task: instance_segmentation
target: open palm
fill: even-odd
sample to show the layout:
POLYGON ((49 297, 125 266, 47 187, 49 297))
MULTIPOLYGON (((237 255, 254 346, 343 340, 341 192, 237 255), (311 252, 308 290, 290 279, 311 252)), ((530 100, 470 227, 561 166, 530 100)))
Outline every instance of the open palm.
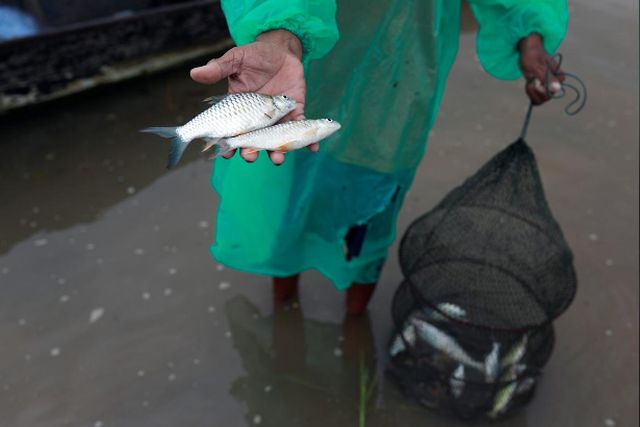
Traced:
MULTIPOLYGON (((285 95, 297 101, 297 107, 282 120, 299 120, 304 119, 304 108, 306 87, 303 67, 300 60, 301 54, 301 47, 296 37, 285 31, 280 30, 260 35, 256 42, 244 46, 232 48, 221 57, 210 61, 207 65, 193 69, 190 76, 199 83, 213 84, 227 77, 229 85, 228 89, 230 93, 243 92, 256 92, 272 95, 285 95)), ((274 164, 281 164, 284 160, 284 153, 270 151, 269 155, 274 164)), ((254 161, 257 157, 257 153, 247 153, 248 150, 241 150, 242 157, 247 161, 254 161)), ((316 152, 319 146, 315 144, 309 148, 316 152)), ((233 156, 233 152, 224 157, 233 156)))

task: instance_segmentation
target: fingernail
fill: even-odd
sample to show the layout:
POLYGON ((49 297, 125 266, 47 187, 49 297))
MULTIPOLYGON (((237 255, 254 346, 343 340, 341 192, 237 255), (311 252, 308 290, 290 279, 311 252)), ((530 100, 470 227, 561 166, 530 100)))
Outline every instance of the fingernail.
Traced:
POLYGON ((560 83, 556 81, 555 81, 551 83, 550 88, 552 92, 556 93, 561 91, 562 87, 560 83))

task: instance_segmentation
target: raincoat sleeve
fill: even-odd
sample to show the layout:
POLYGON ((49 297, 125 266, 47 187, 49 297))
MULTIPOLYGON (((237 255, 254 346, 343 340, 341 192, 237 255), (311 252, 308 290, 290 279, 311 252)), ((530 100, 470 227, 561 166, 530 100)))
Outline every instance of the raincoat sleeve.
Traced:
POLYGON ((519 54, 516 48, 519 40, 533 33, 541 34, 546 52, 553 54, 559 46, 565 36, 569 17, 567 5, 567 0, 468 0, 472 10, 479 24, 479 29, 477 37, 477 53, 482 66, 488 73, 497 78, 507 80, 515 80, 522 76, 518 64, 519 54))
POLYGON ((237 45, 243 45, 253 42, 258 35, 263 32, 276 29, 285 29, 296 35, 301 41, 303 48, 303 58, 306 62, 311 59, 321 58, 331 50, 337 41, 339 35, 336 22, 336 0, 222 0, 221 4, 232 36, 237 45))

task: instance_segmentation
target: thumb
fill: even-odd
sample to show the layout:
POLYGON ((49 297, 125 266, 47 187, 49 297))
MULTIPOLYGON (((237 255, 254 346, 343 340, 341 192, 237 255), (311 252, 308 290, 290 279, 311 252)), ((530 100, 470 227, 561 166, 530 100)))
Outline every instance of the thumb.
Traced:
POLYGON ((191 78, 197 82, 207 84, 212 84, 224 79, 236 73, 240 72, 244 55, 244 51, 239 48, 232 48, 221 57, 216 59, 213 59, 203 66, 193 68, 190 73, 191 78))

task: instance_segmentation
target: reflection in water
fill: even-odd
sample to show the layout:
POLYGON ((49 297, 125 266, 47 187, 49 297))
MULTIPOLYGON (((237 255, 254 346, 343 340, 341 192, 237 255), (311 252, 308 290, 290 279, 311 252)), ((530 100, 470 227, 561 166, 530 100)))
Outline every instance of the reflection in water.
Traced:
POLYGON ((363 372, 367 372, 371 378, 375 377, 375 355, 373 337, 369 318, 347 319, 342 326, 303 318, 302 310, 297 301, 275 307, 273 315, 264 318, 247 298, 238 295, 227 302, 225 307, 232 334, 233 345, 240 355, 246 374, 233 382, 230 393, 248 406, 247 419, 249 423, 259 422, 268 426, 326 426, 326 415, 330 412, 332 423, 339 425, 357 425, 361 395, 360 389, 363 372))

